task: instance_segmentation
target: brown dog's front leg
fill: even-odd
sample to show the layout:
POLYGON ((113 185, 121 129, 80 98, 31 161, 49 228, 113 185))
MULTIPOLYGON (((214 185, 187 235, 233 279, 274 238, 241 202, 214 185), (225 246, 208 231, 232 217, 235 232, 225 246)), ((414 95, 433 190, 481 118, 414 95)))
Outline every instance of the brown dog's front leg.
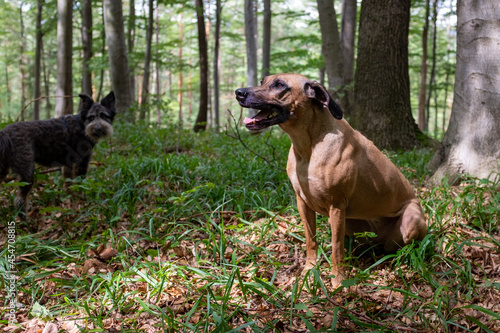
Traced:
POLYGON ((331 228, 332 238, 332 253, 331 262, 332 274, 335 276, 332 280, 332 284, 334 288, 339 287, 344 278, 344 268, 343 264, 344 258, 344 242, 346 225, 345 214, 345 210, 340 209, 332 207, 329 213, 329 223, 331 228))
POLYGON ((315 211, 308 207, 304 200, 297 194, 297 205, 303 224, 305 233, 306 241, 306 263, 303 271, 309 270, 316 265, 318 244, 316 237, 316 215, 315 211))

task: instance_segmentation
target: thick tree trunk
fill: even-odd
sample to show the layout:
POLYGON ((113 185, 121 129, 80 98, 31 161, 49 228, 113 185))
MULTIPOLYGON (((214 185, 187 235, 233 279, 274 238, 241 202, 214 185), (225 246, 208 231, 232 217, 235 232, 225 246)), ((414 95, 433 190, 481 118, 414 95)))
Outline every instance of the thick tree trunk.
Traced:
POLYGON ((214 39, 215 37, 214 56, 214 71, 213 75, 214 79, 214 111, 215 129, 218 133, 220 124, 219 121, 219 78, 220 62, 219 58, 220 54, 220 36, 221 14, 221 0, 216 0, 216 19, 215 34, 214 39))
POLYGON ((342 98, 342 107, 346 115, 350 115, 352 106, 354 102, 354 90, 352 84, 354 79, 355 47, 356 30, 357 20, 357 0, 343 0, 343 5, 341 27, 341 41, 343 60, 343 77, 344 95, 342 98))
POLYGON ((355 108, 350 123, 375 143, 379 148, 395 150, 400 149, 410 149, 418 145, 416 133, 418 129, 411 114, 408 66, 408 37, 411 0, 363 0, 361 10, 358 46, 358 55, 355 78, 355 108))
POLYGON ((42 0, 37 0, 37 5, 36 28, 36 44, 35 49, 34 82, 34 100, 33 120, 39 120, 40 116, 41 104, 40 96, 41 98, 41 59, 42 37, 41 25, 42 19, 42 0))
POLYGON ((271 9, 271 0, 264 0, 263 30, 262 58, 262 78, 269 75, 270 72, 271 36, 271 20, 272 16, 271 9))
POLYGON ((103 0, 103 10, 105 27, 106 41, 108 46, 109 68, 112 86, 116 97, 116 109, 118 113, 123 113, 128 121, 134 122, 134 115, 130 112, 129 108, 132 102, 128 61, 124 30, 122 6, 122 0, 103 0))
POLYGON ((89 67, 90 61, 92 57, 92 13, 91 0, 82 0, 82 45, 83 49, 82 70, 82 93, 89 96, 93 96, 92 91, 92 73, 89 67))
POLYGON ((500 3, 496 0, 484 0, 479 4, 475 2, 459 0, 457 4, 457 56, 454 98, 449 126, 440 149, 434 157, 429 166, 432 170, 436 170, 432 178, 438 184, 443 177, 449 177, 451 182, 459 180, 463 174, 469 174, 476 177, 494 179, 500 172, 500 106, 500 63, 498 59, 500 52, 500 45, 497 40, 500 33, 500 3))
POLYGON ((152 37, 153 33, 154 11, 154 0, 149 0, 148 11, 148 22, 146 36, 146 45, 145 52, 144 69, 143 78, 141 99, 140 112, 140 120, 144 120, 146 113, 146 106, 148 102, 149 94, 150 65, 151 61, 151 57, 152 37))
POLYGON ((341 50, 338 25, 337 26, 336 14, 332 0, 317 0, 322 40, 322 50, 328 82, 328 90, 336 97, 336 92, 342 88, 343 81, 342 77, 343 73, 343 62, 341 50))
POLYGON ((208 103, 208 54, 205 27, 203 0, 195 0, 197 16, 198 38, 199 49, 200 71, 200 94, 199 111, 193 130, 197 132, 205 130, 207 125, 208 103))
POLYGON ((58 12, 57 35, 58 50, 57 53, 57 71, 56 96, 60 96, 56 100, 55 113, 56 117, 73 113, 73 101, 72 97, 73 93, 72 56, 73 49, 72 44, 72 26, 73 22, 72 17, 73 7, 72 9, 73 1, 71 0, 57 0, 58 12))
POLYGON ((420 84, 419 98, 418 111, 418 123, 419 129, 423 131, 427 131, 428 125, 426 118, 426 95, 427 73, 427 54, 428 32, 429 22, 430 4, 430 0, 426 0, 426 14, 425 21, 422 34, 422 57, 421 61, 420 84))
MULTIPOLYGON (((254 0, 245 0, 245 35, 246 43, 247 65, 247 86, 257 86, 257 49, 256 28, 254 16, 254 0)), ((249 117, 253 117, 257 112, 257 110, 249 109, 249 117)))

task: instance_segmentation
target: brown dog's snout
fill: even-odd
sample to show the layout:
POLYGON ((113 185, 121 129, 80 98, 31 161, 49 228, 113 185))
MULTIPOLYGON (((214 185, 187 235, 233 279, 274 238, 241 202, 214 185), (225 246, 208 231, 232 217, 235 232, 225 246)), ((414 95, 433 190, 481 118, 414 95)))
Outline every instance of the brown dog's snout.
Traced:
POLYGON ((240 88, 236 90, 235 89, 235 94, 238 101, 244 101, 247 97, 249 93, 248 89, 246 88, 240 88))

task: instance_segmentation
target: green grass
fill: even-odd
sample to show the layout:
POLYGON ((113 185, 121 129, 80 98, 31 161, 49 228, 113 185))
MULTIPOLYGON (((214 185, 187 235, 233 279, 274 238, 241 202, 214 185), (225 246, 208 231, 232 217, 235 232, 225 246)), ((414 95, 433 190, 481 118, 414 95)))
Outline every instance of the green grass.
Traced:
MULTIPOLYGON (((150 332, 274 332, 283 330, 321 332, 392 332, 406 330, 429 332, 483 331, 494 332, 500 330, 500 253, 499 220, 500 195, 496 189, 499 185, 483 180, 467 180, 459 186, 428 186, 426 164, 433 155, 428 149, 387 154, 415 187, 430 224, 430 234, 421 242, 409 245, 392 255, 361 246, 352 238, 347 243, 346 260, 350 273, 344 288, 332 289, 329 277, 330 237, 326 219, 319 218, 320 261, 316 269, 303 276, 299 275, 304 255, 304 235, 295 203, 295 196, 285 171, 290 139, 276 129, 254 136, 242 130, 239 134, 247 146, 259 156, 244 148, 234 132, 218 134, 211 132, 196 134, 173 126, 162 128, 116 124, 114 138, 96 146, 93 164, 86 178, 73 181, 66 192, 60 173, 40 174, 31 196, 34 209, 31 222, 17 222, 15 245, 18 301, 25 306, 16 313, 21 326, 30 324, 43 329, 46 322, 55 323, 59 329, 77 326, 83 332, 150 332), (116 255, 106 258, 106 247, 116 250, 116 255)), ((15 187, 3 185, 0 189, 3 204, 0 208, 0 227, 7 232, 7 222, 13 220, 13 199, 15 187)), ((8 271, 6 237, 1 237, 0 270, 8 271)), ((6 280, 3 273, 0 282, 0 300, 6 297, 6 280)), ((0 313, 2 326, 8 309, 2 306, 0 313)))

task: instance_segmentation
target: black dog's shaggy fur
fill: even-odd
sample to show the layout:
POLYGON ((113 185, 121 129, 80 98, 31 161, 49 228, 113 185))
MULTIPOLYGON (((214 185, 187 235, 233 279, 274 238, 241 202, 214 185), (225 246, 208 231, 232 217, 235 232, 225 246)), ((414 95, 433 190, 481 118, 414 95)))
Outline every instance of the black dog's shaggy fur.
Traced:
POLYGON ((93 148, 99 139, 110 136, 113 130, 111 125, 115 116, 115 97, 112 90, 100 103, 95 103, 88 95, 79 95, 82 100, 82 105, 77 115, 66 115, 55 119, 14 123, 7 126, 0 132, 0 182, 4 180, 9 170, 18 175, 20 181, 28 184, 20 187, 15 199, 15 207, 23 213, 26 213, 27 197, 33 185, 33 176, 36 163, 50 167, 63 166, 63 175, 67 178, 85 175, 87 171, 93 148))

